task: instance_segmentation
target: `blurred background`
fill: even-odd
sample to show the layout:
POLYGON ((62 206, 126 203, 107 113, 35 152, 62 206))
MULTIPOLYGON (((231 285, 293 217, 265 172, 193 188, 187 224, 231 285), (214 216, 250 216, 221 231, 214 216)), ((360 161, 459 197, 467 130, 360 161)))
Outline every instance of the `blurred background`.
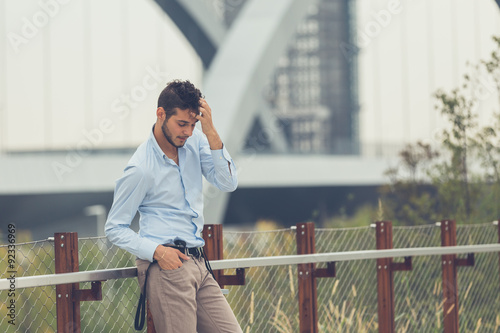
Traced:
MULTIPOLYGON (((169 80, 188 79, 201 88, 214 113, 215 124, 238 167, 240 188, 232 194, 219 193, 209 186, 205 186, 205 213, 207 223, 222 223, 235 228, 252 228, 258 220, 271 220, 284 227, 308 220, 323 224, 333 221, 347 221, 368 206, 373 215, 379 203, 380 187, 390 183, 387 170, 398 166, 401 149, 417 141, 430 146, 440 145, 442 131, 449 127, 446 117, 436 110, 436 90, 450 91, 464 84, 464 76, 498 47, 491 37, 500 35, 500 4, 498 0, 425 0, 413 1, 379 0, 45 0, 30 1, 0 0, 0 61, 0 219, 3 225, 14 222, 19 230, 28 230, 32 239, 42 239, 64 231, 77 231, 81 237, 103 235, 103 226, 113 198, 114 185, 137 146, 146 139, 155 120, 156 98, 169 80)), ((478 73, 477 122, 486 126, 499 105, 498 85, 478 73)))

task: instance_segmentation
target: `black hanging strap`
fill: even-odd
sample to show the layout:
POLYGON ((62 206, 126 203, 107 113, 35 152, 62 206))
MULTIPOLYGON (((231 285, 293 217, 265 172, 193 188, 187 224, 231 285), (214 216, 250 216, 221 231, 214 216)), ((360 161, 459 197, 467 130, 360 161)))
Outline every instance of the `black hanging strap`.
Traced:
POLYGON ((140 331, 143 329, 145 321, 146 311, 146 297, 147 283, 148 273, 150 268, 152 264, 156 262, 157 261, 152 261, 154 262, 150 263, 146 271, 145 275, 145 279, 143 291, 141 293, 137 308, 136 313, 134 324, 135 331, 136 330, 140 331))
POLYGON ((211 274, 215 281, 215 276, 213 272, 209 261, 206 256, 206 254, 203 248, 200 248, 200 251, 202 256, 205 260, 205 265, 207 269, 211 274))

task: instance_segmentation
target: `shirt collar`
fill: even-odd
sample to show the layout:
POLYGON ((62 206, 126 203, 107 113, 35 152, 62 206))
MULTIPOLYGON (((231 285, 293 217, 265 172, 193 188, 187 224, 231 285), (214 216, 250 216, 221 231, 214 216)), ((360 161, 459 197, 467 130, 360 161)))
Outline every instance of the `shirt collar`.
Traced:
POLYGON ((160 147, 154 135, 154 129, 155 125, 153 125, 150 135, 149 140, 151 141, 153 148, 158 155, 163 157, 164 159, 166 156, 160 147))

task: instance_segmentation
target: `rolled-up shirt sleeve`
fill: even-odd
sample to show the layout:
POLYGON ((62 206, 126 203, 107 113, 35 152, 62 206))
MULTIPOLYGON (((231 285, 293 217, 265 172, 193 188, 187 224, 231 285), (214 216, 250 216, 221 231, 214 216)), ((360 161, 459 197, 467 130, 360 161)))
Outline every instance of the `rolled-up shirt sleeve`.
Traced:
POLYGON ((222 191, 231 192, 237 188, 238 182, 235 164, 225 146, 221 149, 215 150, 211 150, 207 140, 203 138, 204 139, 200 147, 200 156, 203 174, 208 181, 222 191))
POLYGON ((105 227, 105 233, 107 237, 112 243, 121 248, 126 250, 142 259, 153 261, 153 255, 158 244, 148 238, 142 237, 130 228, 131 223, 148 190, 148 183, 145 178, 144 173, 139 167, 134 166, 130 166, 125 169, 124 174, 116 183, 114 195, 113 204, 110 210, 105 227))

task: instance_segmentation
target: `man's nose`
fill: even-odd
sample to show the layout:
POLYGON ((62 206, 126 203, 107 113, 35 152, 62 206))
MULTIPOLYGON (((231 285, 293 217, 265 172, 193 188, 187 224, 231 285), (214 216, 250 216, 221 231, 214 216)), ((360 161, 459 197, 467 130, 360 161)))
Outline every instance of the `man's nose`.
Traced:
POLYGON ((188 136, 190 136, 188 137, 192 136, 193 130, 193 128, 187 128, 189 129, 185 129, 183 133, 183 135, 188 136))

